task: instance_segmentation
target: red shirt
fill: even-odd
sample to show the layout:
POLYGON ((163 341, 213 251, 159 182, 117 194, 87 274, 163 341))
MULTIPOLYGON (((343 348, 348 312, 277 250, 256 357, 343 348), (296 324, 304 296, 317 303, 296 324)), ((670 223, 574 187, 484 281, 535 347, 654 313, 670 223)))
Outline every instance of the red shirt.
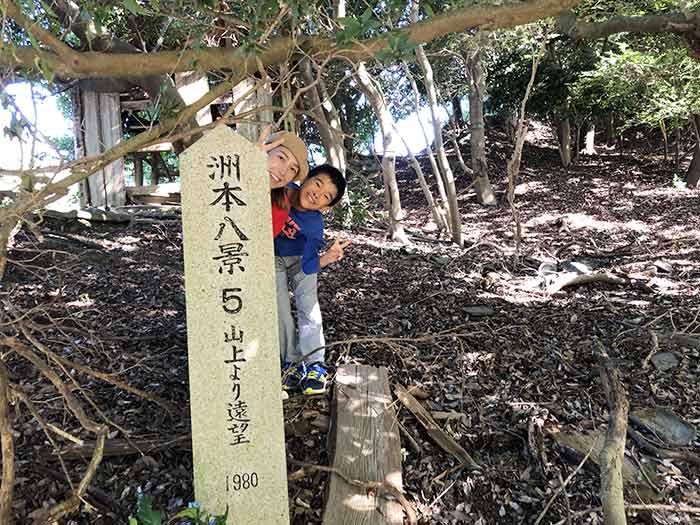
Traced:
POLYGON ((276 237, 282 230, 288 217, 289 213, 289 200, 285 195, 285 202, 288 208, 282 208, 273 201, 272 204, 272 215, 273 233, 273 237, 276 237))

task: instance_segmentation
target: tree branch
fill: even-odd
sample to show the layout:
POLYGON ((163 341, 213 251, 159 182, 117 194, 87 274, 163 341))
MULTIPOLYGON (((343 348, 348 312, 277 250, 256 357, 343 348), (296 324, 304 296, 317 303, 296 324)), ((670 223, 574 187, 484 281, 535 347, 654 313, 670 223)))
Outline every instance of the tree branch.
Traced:
POLYGON ((622 465, 624 457, 629 406, 625 391, 620 379, 618 370, 604 363, 600 370, 600 375, 607 399, 609 412, 608 423, 604 445, 600 455, 601 498, 603 505, 605 525, 626 525, 626 520, 623 487, 622 465))
POLYGON ((12 511, 13 491, 15 482, 14 461, 14 440, 8 414, 9 398, 9 380, 7 370, 4 364, 0 360, 0 439, 2 454, 2 485, 0 489, 0 523, 5 524, 11 523, 12 515, 12 511))
POLYGON ((53 34, 42 28, 39 24, 28 19, 12 1, 4 0, 0 0, 0 11, 3 11, 7 16, 11 18, 33 38, 51 47, 60 58, 66 61, 71 61, 77 52, 71 48, 53 34))
MULTIPOLYGON (((58 55, 28 47, 0 48, 0 64, 16 68, 21 66, 37 69, 35 60, 39 59, 50 69, 63 77, 83 79, 94 78, 129 78, 136 71, 147 71, 152 75, 194 70, 206 71, 223 69, 249 74, 258 70, 260 65, 265 66, 275 65, 285 60, 298 46, 321 59, 329 55, 344 57, 356 62, 370 58, 378 51, 388 46, 388 37, 384 36, 358 42, 341 49, 331 39, 323 37, 310 37, 298 40, 288 37, 279 37, 271 40, 266 50, 258 56, 239 49, 209 48, 151 53, 106 53, 93 51, 78 53, 71 62, 63 61, 58 55)), ((541 18, 556 15, 579 4, 581 0, 530 0, 501 6, 472 6, 455 10, 397 30, 392 33, 406 34, 410 42, 417 44, 424 43, 453 32, 459 32, 474 28, 489 29, 506 28, 528 23, 541 18)))
POLYGON ((619 33, 653 34, 664 33, 673 33, 682 36, 694 54, 698 55, 700 51, 700 13, 685 14, 680 12, 661 15, 634 16, 615 16, 603 22, 579 22, 571 12, 567 12, 556 19, 559 30, 565 33, 575 41, 587 39, 596 39, 619 33))

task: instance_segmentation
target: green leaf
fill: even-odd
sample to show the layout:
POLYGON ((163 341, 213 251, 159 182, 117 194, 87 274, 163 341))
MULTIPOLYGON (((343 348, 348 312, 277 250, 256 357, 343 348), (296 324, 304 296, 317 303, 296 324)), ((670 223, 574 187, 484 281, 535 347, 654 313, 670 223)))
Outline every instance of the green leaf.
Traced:
POLYGON ((200 510, 197 508, 188 508, 181 511, 173 517, 176 518, 190 518, 195 519, 199 518, 200 510))
POLYGON ((148 11, 141 6, 136 0, 122 0, 123 6, 134 15, 147 15, 148 11))
POLYGON ((149 496, 145 496, 138 501, 138 510, 136 515, 139 525, 162 525, 162 520, 161 513, 152 509, 152 504, 153 498, 149 496))

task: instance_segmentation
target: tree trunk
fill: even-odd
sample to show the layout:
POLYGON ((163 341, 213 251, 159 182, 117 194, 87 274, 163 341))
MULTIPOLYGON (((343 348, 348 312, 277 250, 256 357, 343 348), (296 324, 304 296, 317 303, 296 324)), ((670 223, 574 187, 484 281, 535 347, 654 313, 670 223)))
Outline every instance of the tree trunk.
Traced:
MULTIPOLYGON (((341 129, 345 129, 348 130, 353 129, 356 121, 356 113, 357 115, 356 105, 359 101, 359 98, 354 98, 343 104, 339 114, 341 121, 341 129)), ((350 158, 354 153, 355 140, 353 134, 349 133, 344 135, 343 140, 343 144, 346 154, 346 158, 350 158)))
POLYGON ((4 525, 11 525, 13 522, 13 514, 12 510, 15 480, 15 448, 13 432, 9 407, 11 400, 14 397, 10 389, 10 382, 7 370, 4 363, 0 363, 0 448, 2 452, 2 484, 0 490, 0 522, 4 525))
POLYGON ((452 239, 458 245, 462 246, 461 217, 458 205, 454 177, 453 173, 446 154, 444 144, 442 138, 442 127, 437 114, 438 107, 437 96, 437 92, 433 78, 433 71, 422 46, 418 46, 415 51, 418 63, 424 74, 424 81, 426 89, 433 128, 437 158, 442 175, 447 197, 447 202, 450 212, 449 216, 452 239))
POLYGON ((305 93, 308 107, 320 134, 323 146, 326 152, 328 162, 339 169, 344 172, 346 168, 346 162, 345 151, 343 145, 343 133, 340 127, 340 121, 331 100, 322 100, 321 93, 317 85, 311 86, 316 80, 313 74, 311 63, 306 59, 302 65, 302 72, 304 83, 311 88, 305 93), (325 112, 323 108, 327 108, 325 112))
POLYGON ((615 117, 613 113, 608 113, 606 116, 606 145, 610 146, 614 145, 616 140, 615 121, 615 117))
MULTIPOLYGON (((681 140, 680 129, 680 123, 676 121, 675 132, 675 146, 674 150, 675 164, 675 169, 676 173, 680 173, 680 144, 681 140)), ((621 136, 622 138, 622 133, 621 136)))
POLYGON ((465 175, 467 175, 471 178, 473 178, 473 171, 466 164, 462 154, 458 138, 458 131, 454 123, 454 121, 451 117, 450 124, 452 128, 450 135, 450 139, 455 149, 455 153, 457 157, 459 163, 465 175))
POLYGON ((563 167, 568 170, 572 160, 571 151, 571 132, 570 121, 568 117, 564 117, 556 120, 555 125, 556 126, 555 130, 558 142, 558 149, 563 167))
POLYGON ((463 129, 465 125, 465 122, 462 110, 460 97, 458 95, 454 95, 451 99, 451 101, 455 123, 458 129, 463 129))
MULTIPOLYGON (((447 196, 441 175, 434 155, 432 149, 431 142, 428 137, 423 121, 419 118, 419 124, 423 138, 426 144, 426 150, 432 170, 436 180, 440 202, 436 204, 440 215, 445 218, 444 223, 448 225, 448 230, 451 231, 450 209, 445 207, 448 201, 447 196)), ((420 94, 415 79, 405 61, 403 64, 406 75, 410 82, 414 96, 414 107, 417 115, 420 109, 420 94)))
MULTIPOLYGON (((292 105, 293 101, 291 86, 292 79, 290 78, 289 65, 284 61, 279 67, 281 86, 281 97, 282 105, 285 109, 292 105)), ((297 123, 293 113, 290 110, 286 115, 283 121, 284 130, 297 134, 297 123)))
POLYGON ((518 121, 518 116, 517 112, 513 110, 508 112, 505 119, 505 123, 506 131, 508 138, 511 143, 515 143, 518 121))
POLYGON ((393 150, 393 132, 395 124, 383 95, 373 81, 363 62, 357 65, 355 78, 378 118, 383 139, 383 151, 382 168, 385 191, 385 202, 389 217, 389 236, 394 240, 405 243, 409 242, 402 225, 403 215, 395 170, 395 154, 393 150))
POLYGON ((696 188, 700 179, 700 114, 691 115, 691 121, 694 130, 696 142, 692 160, 687 173, 687 188, 696 188))
POLYGON ((481 51, 478 50, 471 54, 467 62, 470 76, 469 111, 470 121, 472 169, 474 174, 475 186, 477 201, 483 205, 492 206, 498 204, 488 176, 488 168, 485 150, 485 124, 483 110, 483 106, 485 90, 485 72, 481 59, 481 51))
POLYGON ((664 119, 661 119, 659 122, 660 130, 662 135, 664 146, 664 162, 668 162, 668 137, 664 119))
POLYGON ((404 138, 394 126, 394 133, 402 140, 415 172, 422 190, 432 214, 433 220, 439 230, 449 231, 449 226, 447 223, 446 217, 440 213, 440 209, 435 201, 432 193, 427 183, 421 166, 404 138))
POLYGON ((585 142, 585 146, 584 153, 587 155, 598 155, 597 151, 595 148, 595 124, 591 123, 588 128, 586 133, 585 142))
POLYGON ((343 172, 346 172, 347 162, 346 153, 343 140, 345 135, 342 128, 342 124, 337 110, 328 92, 322 78, 317 89, 321 100, 322 108, 329 126, 332 142, 329 146, 329 156, 332 164, 343 172))
POLYGON ((691 163, 687 172, 687 188, 696 188, 700 179, 700 143, 696 143, 694 150, 693 157, 691 163))

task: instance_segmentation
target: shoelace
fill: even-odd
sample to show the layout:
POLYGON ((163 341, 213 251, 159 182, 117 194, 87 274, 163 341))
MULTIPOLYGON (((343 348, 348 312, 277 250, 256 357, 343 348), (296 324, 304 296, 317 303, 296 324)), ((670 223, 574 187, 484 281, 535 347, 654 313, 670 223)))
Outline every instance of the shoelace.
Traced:
POLYGON ((314 367, 309 371, 306 373, 307 377, 314 380, 319 378, 326 374, 326 371, 322 369, 319 367, 314 367))

